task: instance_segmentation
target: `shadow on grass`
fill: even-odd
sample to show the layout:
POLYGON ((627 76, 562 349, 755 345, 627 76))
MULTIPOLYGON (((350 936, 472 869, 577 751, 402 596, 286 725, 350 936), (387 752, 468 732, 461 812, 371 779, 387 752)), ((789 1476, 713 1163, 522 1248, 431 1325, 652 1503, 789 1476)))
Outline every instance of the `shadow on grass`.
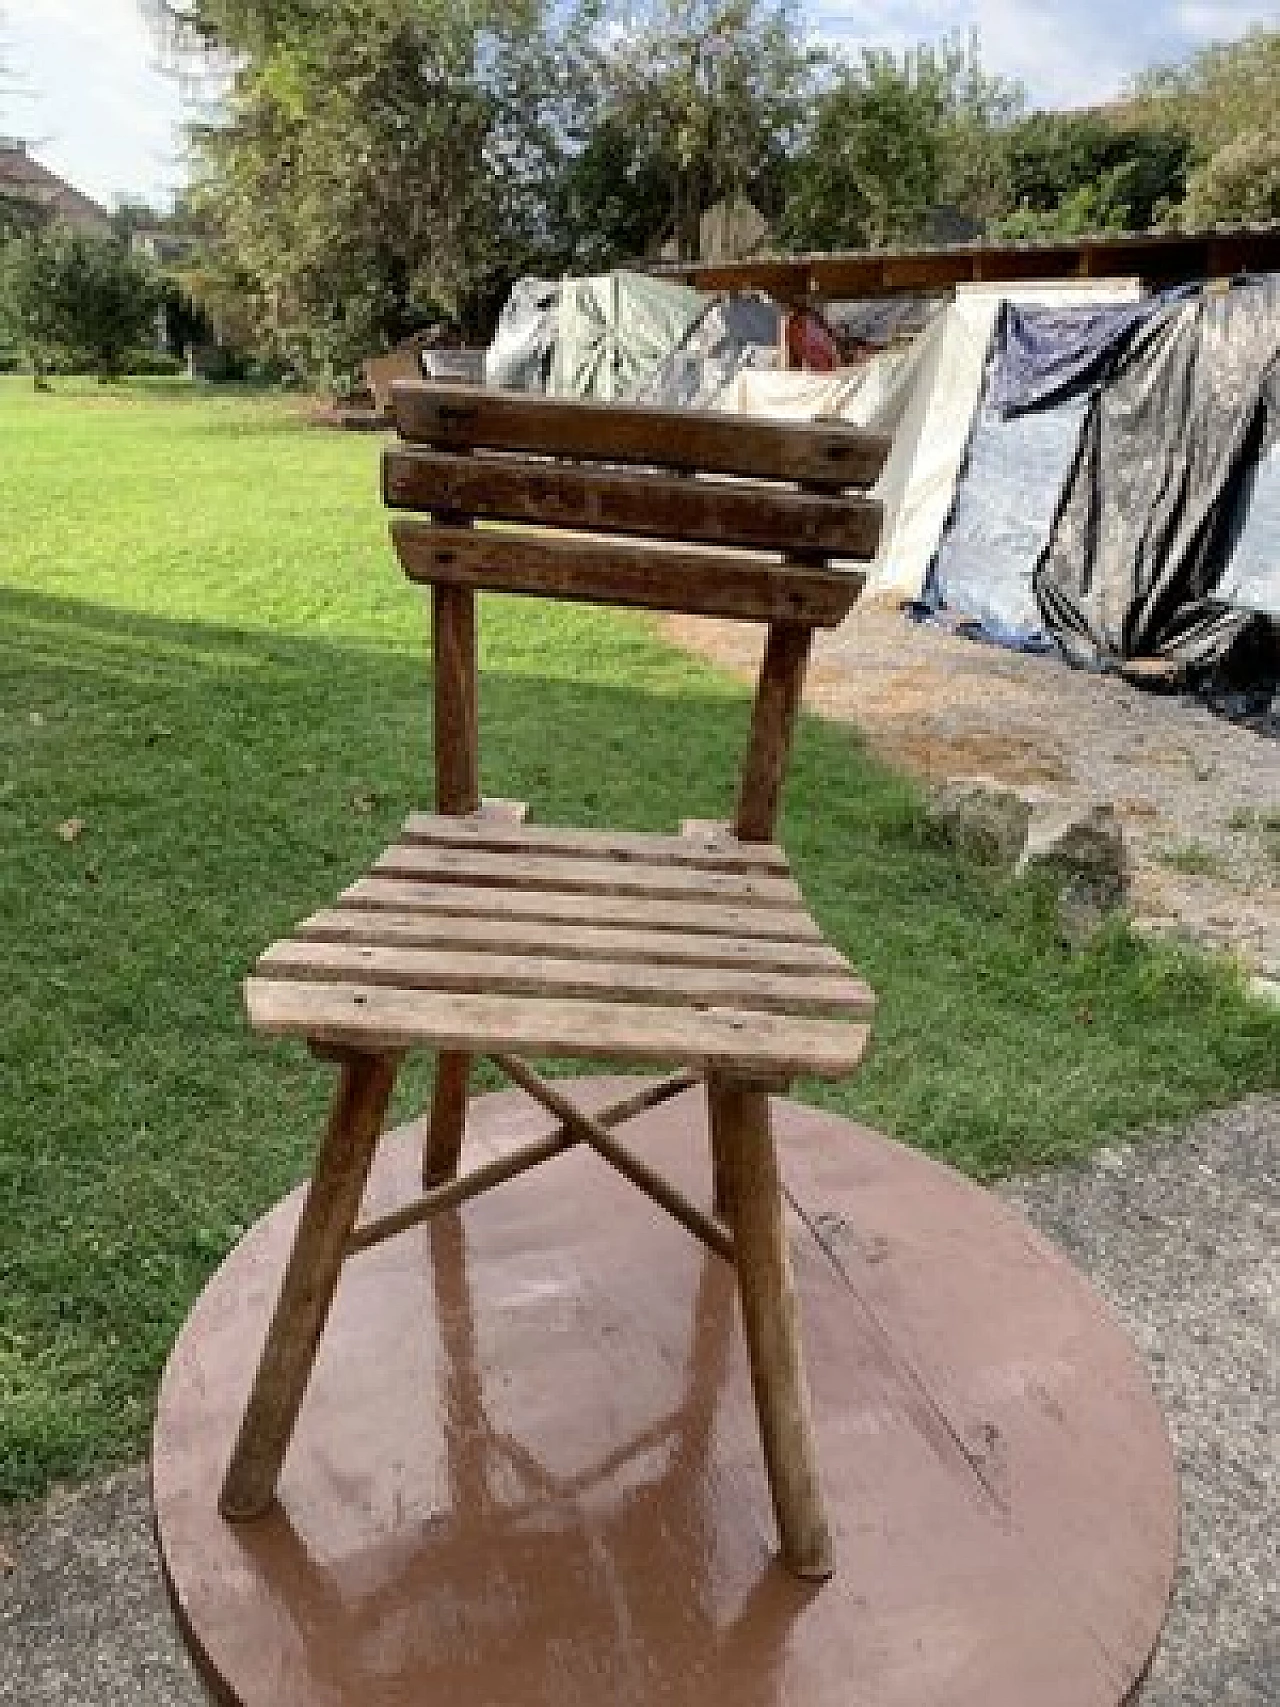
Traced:
MULTIPOLYGON (((0 1016, 0 1498, 139 1450, 159 1369, 192 1296, 243 1227, 304 1172, 326 1101, 327 1075, 297 1047, 264 1045, 247 1035, 237 986, 260 948, 365 868, 408 810, 430 802, 429 686, 424 655, 122 614, 73 600, 0 595, 0 923, 6 944, 9 999, 0 1016)), ((798 745, 783 835, 817 916, 882 995, 873 1059, 856 1083, 812 1093, 981 1175, 1081 1154, 1108 1134, 1169 1119, 1280 1079, 1280 1020, 1244 1000, 1235 979, 1197 959, 1149 950, 1120 933, 1074 959, 1058 946, 1044 897, 994 881, 921 837, 915 788, 868 758, 846 731, 806 721, 798 745)), ((484 790, 529 800, 538 821, 671 828, 684 816, 727 815, 747 719, 747 698, 716 675, 678 663, 646 641, 623 653, 626 682, 487 671, 481 688, 484 790)), ((493 657, 521 657, 522 612, 506 606, 494 623, 493 657)), ((576 630, 585 670, 601 665, 576 630)), ((421 1069, 401 1109, 423 1094, 421 1069)))

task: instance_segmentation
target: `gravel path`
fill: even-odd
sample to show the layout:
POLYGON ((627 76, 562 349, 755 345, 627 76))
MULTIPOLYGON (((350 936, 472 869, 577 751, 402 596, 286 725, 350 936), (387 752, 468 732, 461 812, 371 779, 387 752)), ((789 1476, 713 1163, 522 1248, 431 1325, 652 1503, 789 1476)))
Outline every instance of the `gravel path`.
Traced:
MULTIPOLYGON (((1178 1593, 1142 1707, 1275 1707, 1280 1701, 1280 1586, 1277 1570, 1280 1494, 1274 1419, 1280 1415, 1280 1097, 1265 1097, 1206 1118, 1181 1137, 1153 1138, 1103 1151, 1086 1167, 1010 1183, 1004 1191, 1089 1272, 1128 1324, 1146 1356, 1169 1419, 1183 1476, 1184 1546, 1178 1593)), ((200 1707, 205 1700, 176 1638, 155 1567, 144 1473, 136 1469, 57 1500, 24 1521, 0 1519, 0 1542, 16 1563, 6 1576, 0 1560, 0 1702, 6 1707, 200 1707)))
MULTIPOLYGON (((1136 864, 1135 901, 1139 916, 1153 928, 1186 932, 1201 941, 1239 954, 1255 972, 1280 981, 1280 742, 1234 725, 1177 696, 1141 690, 1117 678, 1074 671, 1057 659, 1025 656, 971 641, 874 606, 865 606, 817 645, 807 702, 831 718, 855 722, 878 751, 929 779, 981 775, 1043 786, 1067 799, 1110 801, 1124 827, 1136 864)), ((757 669, 761 634, 756 626, 681 618, 663 625, 680 644, 746 673, 757 669)))

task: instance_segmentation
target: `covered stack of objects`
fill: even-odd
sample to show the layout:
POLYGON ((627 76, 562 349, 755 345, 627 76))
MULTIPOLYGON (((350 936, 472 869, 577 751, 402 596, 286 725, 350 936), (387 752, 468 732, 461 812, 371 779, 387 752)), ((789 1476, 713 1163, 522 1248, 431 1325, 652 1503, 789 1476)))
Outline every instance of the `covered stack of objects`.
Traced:
POLYGON ((788 314, 763 295, 714 295, 638 273, 616 272, 594 277, 556 282, 527 278, 516 285, 503 313, 486 361, 487 385, 610 401, 645 402, 670 407, 715 408, 739 373, 795 365, 833 367, 839 360, 839 348, 816 314, 788 314))
POLYGON ((953 297, 899 297, 833 304, 801 325, 765 297, 716 297, 641 274, 561 282, 524 281, 514 292, 487 358, 487 383, 566 395, 710 408, 800 420, 838 419, 893 436, 893 449, 877 491, 885 506, 884 536, 867 595, 937 618, 978 638, 1026 650, 1060 651, 1076 663, 1275 687, 1280 656, 1280 276, 1147 296, 1135 280, 958 287, 953 297))

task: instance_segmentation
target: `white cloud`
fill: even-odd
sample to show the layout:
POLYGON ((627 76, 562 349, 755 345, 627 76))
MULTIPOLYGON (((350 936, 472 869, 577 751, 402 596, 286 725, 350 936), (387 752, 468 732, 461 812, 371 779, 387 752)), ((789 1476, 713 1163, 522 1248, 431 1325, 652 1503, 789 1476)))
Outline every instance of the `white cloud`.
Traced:
POLYGON ((5 97, 0 129, 29 138, 35 155, 78 187, 105 204, 124 191, 160 200, 181 183, 181 100, 175 82, 158 71, 154 45, 136 0, 22 0, 21 8, 10 9, 4 34, 8 67, 17 86, 5 97))
POLYGON ((1076 0, 1050 5, 1033 0, 866 0, 852 5, 834 0, 813 0, 805 9, 827 42, 901 50, 923 40, 934 40, 955 30, 978 29, 986 68, 1023 80, 1033 104, 1066 106, 1090 104, 1115 96, 1135 73, 1151 65, 1179 60, 1207 40, 1237 38, 1252 24, 1277 25, 1275 8, 1259 0, 1147 0, 1142 6, 1125 6, 1113 0, 1076 0))

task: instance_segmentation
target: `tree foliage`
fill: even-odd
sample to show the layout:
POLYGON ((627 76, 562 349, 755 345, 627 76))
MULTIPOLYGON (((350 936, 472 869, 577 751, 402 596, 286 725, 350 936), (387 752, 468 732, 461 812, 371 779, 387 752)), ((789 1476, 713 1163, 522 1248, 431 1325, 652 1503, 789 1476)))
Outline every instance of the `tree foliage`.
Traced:
POLYGON ((802 247, 873 247, 921 240, 929 234, 931 219, 943 208, 979 224, 1002 199, 998 155, 999 133, 1022 107, 1019 86, 984 72, 976 38, 960 36, 901 55, 865 50, 859 58, 836 61, 818 96, 809 140, 793 169, 786 221, 787 236, 802 247))
POLYGON ((805 128, 818 56, 804 45, 793 7, 775 0, 655 0, 612 15, 604 8, 596 21, 596 72, 602 96, 597 120, 609 135, 627 140, 631 157, 629 171, 638 183, 669 185, 667 220, 681 258, 697 258, 702 215, 717 202, 746 196, 767 214, 781 207, 786 160, 805 128))
POLYGON ((187 278, 217 325, 275 361, 338 381, 366 355, 431 321, 450 320, 467 337, 487 336, 497 305, 519 273, 597 270, 654 254, 669 241, 682 258, 697 257, 704 214, 720 200, 750 199, 785 246, 823 248, 909 244, 953 235, 1064 236, 1177 221, 1274 217, 1280 166, 1280 32, 1260 30, 1145 78, 1125 103, 1089 113, 1025 113, 1021 88, 985 70, 976 36, 957 36, 907 54, 820 55, 809 43, 793 0, 143 0, 179 62, 216 64, 224 84, 220 120, 195 131, 195 203, 212 240, 187 278))
POLYGON ((555 171, 554 112, 561 73, 549 56, 539 0, 481 0, 461 5, 441 0, 340 0, 315 9, 305 0, 277 6, 204 6, 186 18, 243 55, 232 76, 223 119, 196 132, 194 204, 222 234, 221 256, 210 257, 210 270, 247 288, 249 317, 261 345, 306 370, 340 373, 358 357, 435 317, 446 316, 468 328, 484 321, 516 272, 534 260, 546 237, 540 184, 555 171))
POLYGON ((150 339, 162 297, 160 284, 151 271, 114 240, 84 237, 56 228, 38 232, 6 245, 3 267, 3 293, 12 336, 32 368, 38 385, 52 368, 89 366, 104 380, 122 373, 127 355, 150 339))
POLYGON ((1171 119, 1160 125, 1120 124, 1102 113, 1057 113, 1039 112, 1011 127, 1002 140, 1006 191, 1012 211, 996 224, 997 233, 1009 236, 1076 235, 1099 230, 1146 230, 1166 215, 1184 197, 1192 148, 1190 137, 1171 119))
POLYGON ((1256 26, 1236 42, 1211 44, 1180 66, 1154 68, 1136 82, 1134 111, 1142 124, 1176 124, 1191 138, 1194 156, 1185 205, 1174 214, 1183 226, 1280 218, 1277 184, 1280 174, 1280 30, 1256 26))

